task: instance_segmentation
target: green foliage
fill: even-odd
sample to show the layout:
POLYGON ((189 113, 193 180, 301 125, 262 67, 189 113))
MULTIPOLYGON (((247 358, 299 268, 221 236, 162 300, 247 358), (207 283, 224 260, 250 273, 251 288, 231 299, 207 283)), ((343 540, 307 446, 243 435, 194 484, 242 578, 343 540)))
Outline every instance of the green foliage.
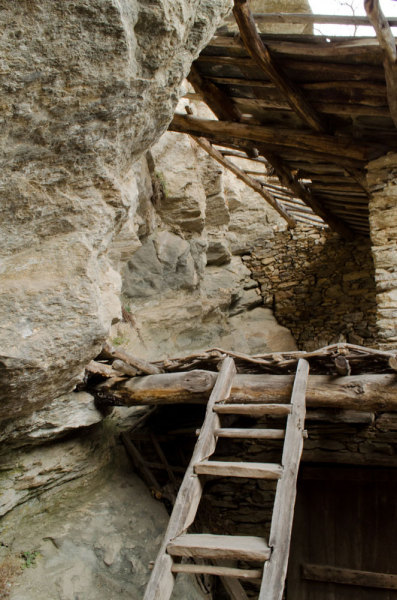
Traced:
POLYGON ((39 556, 39 552, 36 550, 32 550, 34 551, 24 551, 20 553, 20 557, 22 558, 24 562, 23 563, 22 568, 29 568, 35 564, 36 562, 37 557, 39 556))
POLYGON ((112 340, 112 344, 115 346, 119 346, 125 343, 126 343, 127 339, 123 336, 120 335, 115 337, 112 340))
POLYGON ((164 174, 160 171, 156 171, 155 170, 154 175, 165 198, 167 198, 169 194, 169 192, 164 174))

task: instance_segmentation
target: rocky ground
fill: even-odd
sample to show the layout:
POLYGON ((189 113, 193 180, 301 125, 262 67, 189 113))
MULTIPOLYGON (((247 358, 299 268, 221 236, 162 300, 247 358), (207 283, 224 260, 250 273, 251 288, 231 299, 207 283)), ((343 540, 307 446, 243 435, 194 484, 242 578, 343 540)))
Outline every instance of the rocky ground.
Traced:
MULTIPOLYGON (((150 563, 154 559, 169 517, 162 503, 152 498, 147 488, 134 474, 122 446, 115 448, 115 458, 101 474, 93 479, 80 480, 79 485, 59 493, 56 498, 43 498, 39 504, 28 506, 3 521, 0 553, 14 568, 7 581, 14 584, 9 587, 3 578, 3 589, 0 569, 0 598, 18 600, 141 600, 150 572, 150 563)), ((177 600, 198 600, 205 597, 193 580, 181 578, 177 583, 173 597, 177 600)))

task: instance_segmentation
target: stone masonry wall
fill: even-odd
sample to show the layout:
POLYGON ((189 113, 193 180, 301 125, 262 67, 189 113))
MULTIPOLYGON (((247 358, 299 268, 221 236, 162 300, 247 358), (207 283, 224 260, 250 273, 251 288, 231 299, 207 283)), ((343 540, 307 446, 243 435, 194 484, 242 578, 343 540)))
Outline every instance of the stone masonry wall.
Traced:
POLYGON ((368 184, 372 193, 369 206, 370 210, 370 223, 373 259, 375 267, 377 310, 377 322, 379 330, 380 347, 385 348, 397 348, 397 154, 391 153, 368 164, 368 184))
POLYGON ((260 283, 264 306, 272 308, 279 323, 290 329, 300 348, 309 350, 337 342, 347 342, 370 346, 375 345, 377 336, 374 267, 372 262, 370 241, 363 238, 348 242, 341 239, 339 235, 329 231, 306 226, 301 226, 293 230, 277 232, 254 249, 250 256, 244 256, 245 264, 251 269, 253 277, 260 283))

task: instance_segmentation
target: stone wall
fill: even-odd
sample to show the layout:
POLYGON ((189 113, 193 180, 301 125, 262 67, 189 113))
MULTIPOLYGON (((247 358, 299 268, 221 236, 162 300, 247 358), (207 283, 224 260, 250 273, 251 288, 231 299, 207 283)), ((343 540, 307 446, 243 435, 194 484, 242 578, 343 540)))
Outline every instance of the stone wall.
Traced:
POLYGON ((339 235, 328 231, 306 226, 300 226, 294 230, 278 232, 256 247, 252 253, 244 257, 245 264, 251 269, 253 276, 260 284, 264 305, 272 309, 278 322, 290 329, 300 347, 309 350, 332 343, 345 341, 362 345, 373 346, 376 342, 376 308, 374 270, 371 254, 370 242, 362 238, 349 242, 342 240, 339 235))
POLYGON ((370 210, 370 222, 372 250, 375 267, 377 310, 377 322, 379 330, 380 346, 384 348, 397 348, 397 154, 391 153, 368 164, 368 183, 372 193, 369 206, 370 210))

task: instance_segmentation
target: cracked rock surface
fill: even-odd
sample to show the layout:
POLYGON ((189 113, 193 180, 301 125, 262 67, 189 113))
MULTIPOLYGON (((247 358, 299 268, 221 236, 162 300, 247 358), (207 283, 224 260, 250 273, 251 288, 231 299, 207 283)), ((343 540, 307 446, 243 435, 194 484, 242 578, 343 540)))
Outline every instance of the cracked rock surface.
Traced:
POLYGON ((55 397, 71 391, 86 364, 96 354, 120 308, 118 297, 121 280, 107 258, 109 244, 126 219, 134 204, 135 182, 132 172, 133 162, 166 130, 178 98, 180 85, 192 61, 209 39, 230 5, 229 0, 66 0, 60 3, 49 0, 6 2, 1 0, 0 14, 3 31, 0 42, 0 69, 3 76, 0 90, 1 116, 0 229, 2 244, 0 254, 0 419, 29 414, 55 397))

